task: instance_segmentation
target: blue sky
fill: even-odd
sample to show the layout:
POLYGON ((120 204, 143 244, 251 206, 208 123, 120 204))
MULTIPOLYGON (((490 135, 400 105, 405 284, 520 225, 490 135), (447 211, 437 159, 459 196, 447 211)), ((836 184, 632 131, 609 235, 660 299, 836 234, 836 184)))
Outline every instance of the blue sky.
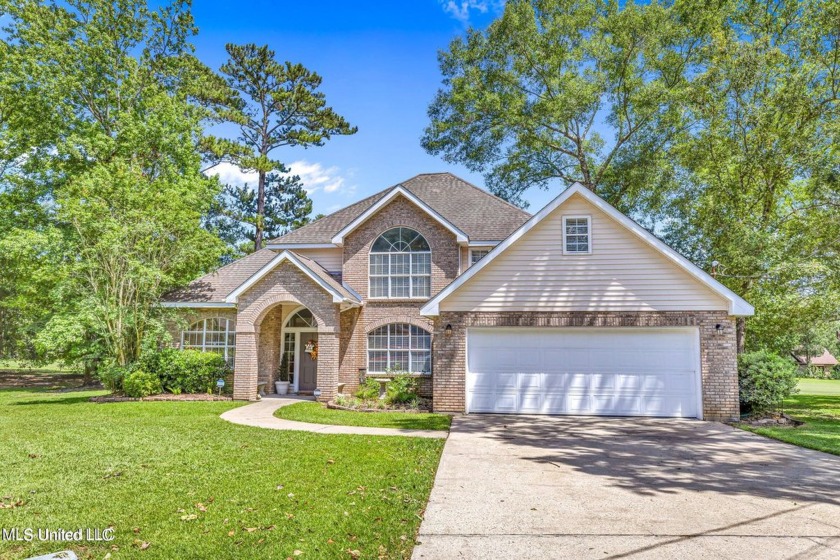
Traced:
MULTIPOLYGON (((314 202, 314 213, 328 213, 421 172, 450 171, 482 187, 483 178, 426 153, 418 142, 428 121, 426 110, 441 82, 436 53, 447 47, 452 38, 464 33, 468 25, 484 27, 501 13, 501 0, 413 0, 399 3, 379 1, 329 1, 275 2, 264 0, 240 0, 235 3, 217 0, 198 0, 192 7, 199 33, 195 40, 198 57, 216 70, 226 58, 224 47, 227 42, 268 44, 281 60, 299 62, 322 75, 327 102, 360 129, 355 136, 335 137, 322 148, 277 150, 276 159, 292 164, 292 170, 302 176, 314 202)), ((535 192, 527 196, 533 212, 558 193, 535 192)), ((242 175, 232 168, 220 168, 220 177, 229 181, 243 181, 242 175)))

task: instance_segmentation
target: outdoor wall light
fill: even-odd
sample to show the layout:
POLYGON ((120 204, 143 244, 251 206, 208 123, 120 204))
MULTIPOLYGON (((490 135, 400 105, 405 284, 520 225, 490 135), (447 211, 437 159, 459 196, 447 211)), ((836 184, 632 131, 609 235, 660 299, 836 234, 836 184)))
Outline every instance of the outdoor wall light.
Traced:
POLYGON ((451 337, 453 332, 453 329, 451 324, 447 324, 444 330, 444 333, 446 337, 451 337))
POLYGON ((715 331, 717 335, 723 335, 724 333, 724 328, 722 324, 716 324, 715 327, 715 331))

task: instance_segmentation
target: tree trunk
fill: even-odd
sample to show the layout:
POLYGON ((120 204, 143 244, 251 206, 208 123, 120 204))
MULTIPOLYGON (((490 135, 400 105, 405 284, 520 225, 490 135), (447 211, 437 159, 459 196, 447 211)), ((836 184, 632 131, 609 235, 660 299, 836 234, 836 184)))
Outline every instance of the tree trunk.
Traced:
POLYGON ((259 251, 262 247, 263 237, 264 218, 265 206, 265 190, 266 172, 261 170, 260 169, 258 179, 257 212, 256 220, 255 245, 255 251, 259 251))
POLYGON ((736 320, 736 343, 737 353, 741 354, 745 352, 745 317, 738 317, 736 320))

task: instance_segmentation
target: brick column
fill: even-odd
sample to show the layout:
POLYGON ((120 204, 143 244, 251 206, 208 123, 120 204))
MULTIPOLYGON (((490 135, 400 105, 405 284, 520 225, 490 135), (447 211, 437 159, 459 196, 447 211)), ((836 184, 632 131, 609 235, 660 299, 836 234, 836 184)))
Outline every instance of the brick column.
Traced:
POLYGON ((435 324, 433 344, 433 411, 438 412, 464 412, 465 408, 466 322, 463 314, 451 313, 441 313, 435 324), (447 324, 452 324, 452 332, 451 336, 446 336, 444 331, 447 324))
POLYGON ((337 386, 339 382, 339 335, 334 327, 319 328, 318 337, 317 380, 317 388, 321 390, 321 395, 318 401, 325 402, 335 398, 337 391, 337 386))
POLYGON ((236 331, 236 351, 234 371, 234 386, 233 397, 237 400, 246 400, 253 401, 257 399, 257 383, 258 369, 257 332, 246 332, 236 331))

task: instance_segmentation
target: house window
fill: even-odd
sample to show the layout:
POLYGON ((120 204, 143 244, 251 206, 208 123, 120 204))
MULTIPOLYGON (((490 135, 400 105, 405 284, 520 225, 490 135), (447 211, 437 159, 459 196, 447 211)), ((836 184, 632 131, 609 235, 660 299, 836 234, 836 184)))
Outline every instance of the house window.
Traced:
POLYGON ((188 330, 182 332, 181 345, 182 349, 195 349, 207 352, 214 352, 222 355, 229 365, 233 365, 235 354, 235 321, 223 318, 207 318, 192 324, 188 330))
POLYGON ((370 252, 369 281, 369 298, 430 298, 431 262, 431 254, 429 245, 424 237, 412 229, 399 227, 387 231, 374 242, 370 252))
POLYGON ((474 265, 488 254, 491 251, 488 249, 470 249, 470 265, 474 265))
POLYGON ((563 218, 563 232, 564 254, 587 254, 591 253, 590 217, 586 216, 567 216, 563 218))
POLYGON ((303 309, 288 319, 286 326, 290 328, 316 328, 317 324, 313 315, 308 309, 303 309))
POLYGON ((427 374, 431 372, 431 334, 423 329, 406 323, 393 323, 375 329, 368 334, 368 373, 383 373, 387 370, 397 370, 427 374))

